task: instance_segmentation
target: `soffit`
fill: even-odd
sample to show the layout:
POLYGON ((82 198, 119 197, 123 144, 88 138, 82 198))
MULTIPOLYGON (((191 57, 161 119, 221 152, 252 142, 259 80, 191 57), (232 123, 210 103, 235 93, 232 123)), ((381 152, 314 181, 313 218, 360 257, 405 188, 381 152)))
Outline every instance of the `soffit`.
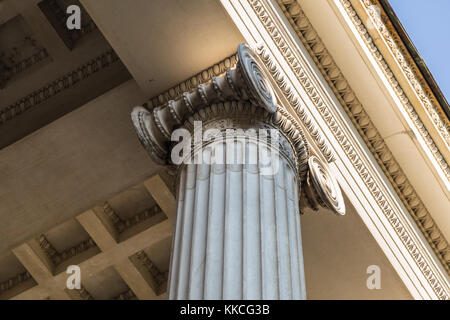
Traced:
POLYGON ((129 1, 117 0, 81 0, 82 3, 96 23, 103 34, 117 53, 147 97, 150 98, 172 87, 182 79, 186 79, 235 52, 238 44, 243 42, 242 37, 221 6, 220 1, 198 0, 194 1, 176 0, 158 1, 134 0, 131 5, 129 1))
POLYGON ((303 249, 306 279, 307 299, 369 299, 403 299, 413 299, 406 287, 381 249, 370 233, 354 207, 344 194, 346 210, 345 216, 338 216, 324 209, 315 212, 309 209, 301 216, 303 249), (381 280, 381 289, 368 289, 367 280, 370 275, 367 271, 368 266, 376 266, 380 268, 381 280))

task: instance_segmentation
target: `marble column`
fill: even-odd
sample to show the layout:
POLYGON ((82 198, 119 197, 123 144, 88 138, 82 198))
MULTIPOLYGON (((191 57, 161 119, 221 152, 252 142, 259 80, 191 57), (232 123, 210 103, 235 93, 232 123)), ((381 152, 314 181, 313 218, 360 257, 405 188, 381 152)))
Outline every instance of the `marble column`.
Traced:
POLYGON ((336 181, 319 158, 311 155, 300 124, 285 112, 279 110, 271 83, 256 55, 245 45, 239 45, 238 50, 239 64, 211 82, 200 86, 192 92, 186 92, 181 97, 151 111, 138 107, 133 110, 132 118, 141 142, 155 161, 161 164, 178 164, 177 215, 173 241, 168 290, 169 299, 306 299, 300 220, 300 207, 326 207, 340 214, 344 213, 342 196, 336 181), (179 129, 190 135, 183 142, 188 148, 174 148, 173 133, 179 129), (176 161, 174 149, 184 151, 176 161))
POLYGON ((212 147, 207 145, 202 151, 204 164, 185 164, 180 169, 178 196, 178 208, 169 285, 169 299, 300 299, 305 298, 305 286, 303 266, 300 226, 297 171, 293 162, 275 145, 271 145, 257 140, 251 141, 230 136, 212 147), (226 161, 229 151, 235 155, 234 161, 226 161), (209 164, 212 157, 218 162, 209 164))

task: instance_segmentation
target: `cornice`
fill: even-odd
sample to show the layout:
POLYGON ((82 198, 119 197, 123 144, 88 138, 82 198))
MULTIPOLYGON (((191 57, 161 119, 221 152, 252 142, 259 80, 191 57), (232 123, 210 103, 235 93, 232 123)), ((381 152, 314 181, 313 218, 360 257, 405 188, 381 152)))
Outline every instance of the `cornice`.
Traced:
POLYGON ((423 76, 425 88, 431 90, 443 112, 450 121, 450 107, 446 98, 437 84, 428 67, 413 43, 396 14, 393 10, 388 0, 377 0, 382 7, 384 12, 388 18, 386 21, 390 27, 390 30, 401 39, 400 45, 406 49, 408 59, 414 62, 413 66, 417 67, 418 73, 423 76))
MULTIPOLYGON (((302 11, 298 3, 293 0, 278 0, 279 4, 298 36, 310 53, 312 57, 370 150, 391 183, 399 197, 414 219, 445 268, 449 272, 450 250, 449 246, 420 199, 398 164, 346 81, 307 18, 302 11)), ((417 265, 437 296, 441 299, 448 299, 448 290, 445 280, 438 276, 434 268, 430 266, 423 249, 418 246, 411 232, 383 193, 383 188, 377 183, 370 170, 348 138, 340 122, 330 110, 306 72, 302 62, 298 60, 281 31, 270 16, 261 0, 248 0, 250 5, 297 78, 334 135, 366 186, 397 234, 403 245, 417 265)))
MULTIPOLYGON (((433 140, 423 124, 414 108, 406 96, 385 60, 375 45, 373 40, 352 6, 349 0, 340 0, 349 15, 368 46, 387 77, 401 100, 404 104, 405 108, 429 147, 432 153, 438 161, 447 178, 450 179, 450 168, 435 144, 433 140)), ((450 272, 450 248, 448 242, 440 232, 427 210, 425 217, 419 217, 418 224, 421 229, 427 237, 430 243, 437 253, 442 252, 442 262, 445 264, 447 272, 450 272), (430 219, 423 219, 428 216, 430 219)), ((402 65, 409 70, 408 74, 413 77, 412 69, 403 57, 403 61, 402 65)), ((412 196, 420 201, 422 207, 426 210, 414 190, 412 196)), ((413 79, 416 83, 415 87, 419 89, 420 84, 418 79, 413 79)), ((422 94, 423 98, 427 99, 424 94, 422 94)), ((412 217, 418 217, 414 213, 412 217)), ((399 55, 403 56, 402 53, 398 52, 399 55)), ((409 181, 404 181, 410 185, 409 181)))
MULTIPOLYGON (((424 81, 421 73, 407 49, 398 35, 393 25, 389 21, 387 16, 378 0, 359 0, 367 15, 370 16, 374 26, 391 50, 392 54, 402 69, 408 80, 410 85, 413 89, 428 112, 433 124, 440 133, 445 141, 447 147, 450 146, 450 123, 444 111, 437 101, 432 91, 424 81)), ((369 33, 364 32, 363 26, 357 30, 365 35, 364 37, 376 47, 372 39, 368 37, 369 33)), ((349 0, 341 1, 352 14, 352 8, 349 0)), ((401 96, 405 95, 401 90, 399 83, 393 83, 401 96)), ((406 95, 402 101, 408 105, 406 95)), ((372 53, 377 54, 377 49, 374 47, 372 53)), ((356 15, 354 22, 358 23, 356 15)), ((387 67, 386 72, 391 71, 387 67)))
MULTIPOLYGON (((300 119, 303 125, 328 163, 335 161, 335 156, 330 146, 323 136, 320 129, 315 125, 310 116, 306 111, 306 106, 300 102, 300 98, 295 94, 293 89, 286 80, 285 76, 278 66, 273 60, 264 46, 260 46, 256 49, 258 54, 271 75, 278 88, 282 93, 284 97, 300 119)), ((280 113, 286 118, 295 123, 296 121, 288 109, 281 106, 278 111, 280 113)))
MULTIPOLYGON (((369 50, 381 69, 400 100, 410 119, 416 130, 427 146, 427 154, 430 154, 438 164, 440 169, 447 180, 446 182, 450 181, 450 168, 445 157, 440 151, 436 143, 433 139, 433 135, 428 131, 411 101, 410 101, 391 68, 381 52, 376 45, 374 40, 351 4, 349 0, 340 0, 340 2, 364 41, 369 50)), ((448 148, 444 151, 448 154, 447 150, 450 145, 449 124, 442 118, 437 110, 437 106, 433 103, 429 96, 431 92, 426 93, 421 85, 419 77, 412 66, 396 43, 385 25, 378 16, 377 10, 373 9, 373 5, 370 5, 366 12, 372 18, 375 25, 381 30, 380 32, 385 35, 386 42, 390 47, 398 63, 402 68, 404 72, 422 103, 426 108, 435 127, 441 137, 434 137, 442 140, 443 144, 448 148)))

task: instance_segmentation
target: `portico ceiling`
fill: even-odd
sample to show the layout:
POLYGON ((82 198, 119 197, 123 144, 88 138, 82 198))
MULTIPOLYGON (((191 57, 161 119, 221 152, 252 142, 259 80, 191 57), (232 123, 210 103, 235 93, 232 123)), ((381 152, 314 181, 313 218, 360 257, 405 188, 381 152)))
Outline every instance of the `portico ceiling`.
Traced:
POLYGON ((119 0, 81 0, 82 3, 96 23, 103 34, 115 50, 147 97, 150 98, 179 83, 181 79, 186 79, 235 52, 238 44, 243 42, 243 38, 223 9, 219 1, 201 0, 190 1, 180 0, 159 0, 155 1, 141 0, 136 0, 132 2, 119 0))

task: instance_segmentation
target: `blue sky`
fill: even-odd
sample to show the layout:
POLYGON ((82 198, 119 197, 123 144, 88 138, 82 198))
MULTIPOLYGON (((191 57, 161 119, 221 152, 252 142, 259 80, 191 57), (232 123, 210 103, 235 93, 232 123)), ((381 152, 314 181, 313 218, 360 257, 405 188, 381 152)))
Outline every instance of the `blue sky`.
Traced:
POLYGON ((450 95, 450 0, 388 0, 394 11, 419 52, 448 102, 450 95))

